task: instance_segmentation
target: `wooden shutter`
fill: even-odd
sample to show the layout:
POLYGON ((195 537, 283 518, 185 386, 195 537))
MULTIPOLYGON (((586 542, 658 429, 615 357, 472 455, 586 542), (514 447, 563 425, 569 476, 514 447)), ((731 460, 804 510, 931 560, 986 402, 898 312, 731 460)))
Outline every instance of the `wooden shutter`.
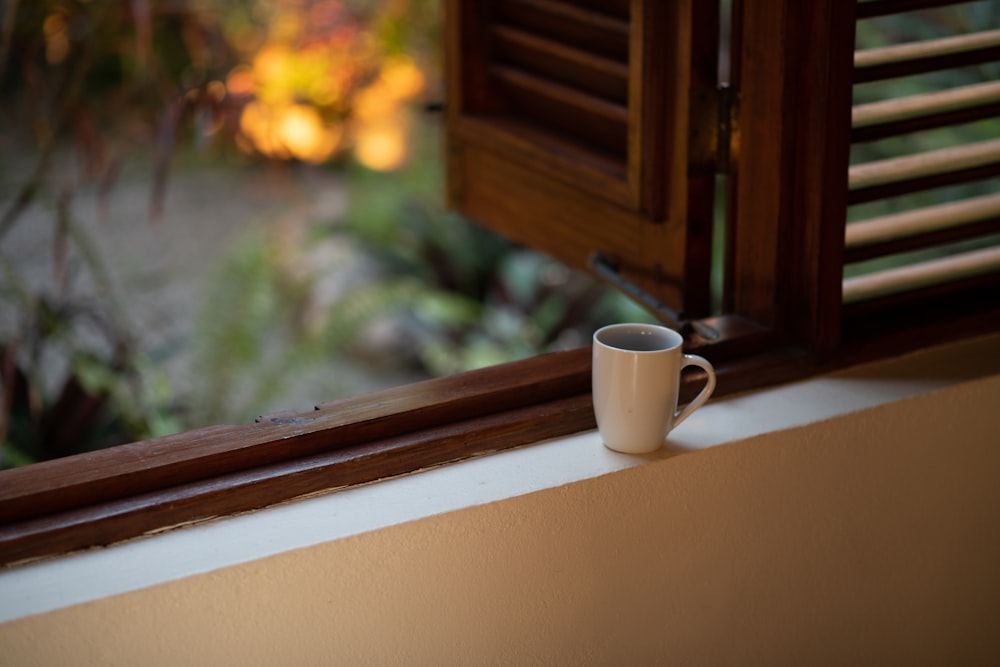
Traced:
MULTIPOLYGON (((1000 287, 1000 79, 1000 2, 910 1, 873 0, 857 4, 858 34, 896 16, 906 15, 916 34, 903 34, 896 43, 868 47, 860 41, 855 57, 854 78, 857 102, 853 110, 852 163, 850 170, 850 220, 846 229, 844 294, 845 314, 866 314, 904 303, 925 304, 971 297, 995 299, 1000 287)), ((925 316, 938 316, 930 308, 925 316)))
POLYGON ((840 347, 841 278, 846 199, 855 3, 840 0, 733 0, 731 79, 736 95, 728 188, 724 313, 750 322, 766 330, 770 347, 791 346, 821 356, 835 353, 840 347))
POLYGON ((699 317, 708 311, 714 171, 718 12, 716 3, 681 0, 449 0, 447 5, 448 119, 447 123, 449 202, 450 206, 516 240, 577 267, 586 267, 596 252, 614 259, 621 273, 676 310, 699 317))

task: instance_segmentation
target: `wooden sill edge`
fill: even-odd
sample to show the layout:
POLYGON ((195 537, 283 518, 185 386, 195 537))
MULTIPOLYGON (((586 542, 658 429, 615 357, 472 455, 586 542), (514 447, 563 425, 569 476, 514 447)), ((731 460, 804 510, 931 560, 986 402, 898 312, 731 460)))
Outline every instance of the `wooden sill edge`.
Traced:
MULTIPOLYGON (((21 512, 0 524, 0 566, 127 540, 180 525, 258 509, 308 495, 382 479, 594 428, 589 388, 589 348, 581 349, 416 384, 323 406, 313 420, 307 412, 278 424, 212 428, 172 437, 176 443, 209 442, 216 433, 227 442, 240 444, 233 434, 263 427, 271 439, 254 439, 255 446, 269 445, 286 454, 297 433, 307 442, 327 441, 340 430, 361 429, 366 403, 377 425, 374 437, 348 445, 332 441, 326 449, 278 457, 254 466, 245 465, 172 483, 170 475, 153 478, 164 484, 135 491, 126 474, 105 470, 106 476, 93 478, 92 501, 63 505, 57 510, 43 514, 26 504, 34 497, 60 496, 59 479, 46 479, 44 464, 0 473, 0 484, 22 470, 16 486, 3 485, 4 499, 21 512), (27 481, 47 485, 40 493, 26 485, 27 481), (344 423, 340 410, 362 420, 344 423), (473 406, 475 414, 461 414, 461 407, 473 406), (437 399, 450 408, 431 409, 437 399)), ((883 357, 962 337, 1000 330, 1000 308, 987 317, 978 314, 960 322, 937 322, 918 336, 909 331, 883 337, 881 343, 856 343, 835 357, 820 361, 798 348, 773 349, 763 354, 716 363, 719 378, 716 397, 783 383, 883 357)), ((682 401, 690 400, 702 386, 698 372, 682 378, 682 401)), ((89 454, 69 458, 59 473, 86 472, 89 454)), ((155 473, 155 459, 143 461, 155 473)))
POLYGON ((459 422, 589 391, 589 355, 584 350, 549 354, 478 371, 424 381, 321 405, 315 411, 260 418, 258 424, 215 426, 34 464, 0 472, 0 525, 186 484, 363 444, 453 422, 459 422))
POLYGON ((114 543, 176 527, 271 506, 294 499, 379 480, 592 428, 594 423, 589 393, 430 428, 345 449, 340 449, 88 506, 0 527, 0 565, 12 565, 31 560, 114 543))
MULTIPOLYGON (((96 499, 70 504, 62 494, 58 482, 76 469, 83 473, 96 452, 51 462, 58 465, 59 478, 49 480, 45 463, 0 473, 0 481, 17 473, 18 486, 4 487, 6 501, 21 514, 0 524, 0 566, 118 542, 178 526, 254 510, 325 491, 362 484, 595 428, 589 383, 590 349, 580 349, 536 358, 532 367, 521 361, 475 372, 472 377, 454 376, 428 382, 439 391, 422 394, 423 382, 324 406, 316 412, 329 413, 310 420, 312 413, 282 416, 278 428, 264 431, 285 435, 270 441, 272 447, 286 452, 285 443, 303 428, 308 439, 329 438, 340 430, 354 428, 353 424, 328 424, 340 407, 357 417, 365 401, 382 417, 380 424, 395 425, 396 432, 346 446, 335 443, 325 450, 274 460, 258 466, 239 466, 212 476, 198 475, 169 485, 171 474, 156 475, 155 451, 163 446, 162 439, 124 446, 144 448, 150 457, 144 460, 148 478, 158 485, 137 491, 127 472, 104 468, 105 477, 94 476, 91 485, 69 486, 79 497, 96 499), (422 423, 424 402, 464 387, 478 396, 479 414, 435 413, 438 423, 422 423), (33 498, 60 503, 58 510, 44 513, 29 505, 33 498), (405 406, 398 412, 385 415, 386 405, 405 406), (494 385, 502 375, 508 380, 504 390, 494 385), (494 401, 493 411, 482 407, 488 399, 494 401), (32 484, 48 485, 43 489, 32 488, 32 484), (411 393, 413 404, 403 397, 411 393), (551 374, 556 367, 563 375, 551 374)), ((213 434, 241 451, 238 435, 251 433, 261 424, 244 427, 217 427, 171 437, 171 442, 184 445, 204 443, 210 447, 213 434)), ((724 368, 719 368, 718 394, 749 387, 724 368)), ((702 377, 694 373, 683 378, 680 397, 687 402, 701 389, 702 377)), ((751 383, 780 379, 778 375, 758 369, 751 383)), ((133 470, 133 457, 124 453, 118 461, 124 470, 133 470)), ((739 376, 746 376, 745 370, 732 366, 739 376)), ((173 457, 166 451, 168 473, 173 457)), ((257 437, 255 444, 263 446, 268 443, 257 437)), ((781 355, 784 361, 800 354, 781 355)), ((786 362, 772 367, 791 368, 786 362)))

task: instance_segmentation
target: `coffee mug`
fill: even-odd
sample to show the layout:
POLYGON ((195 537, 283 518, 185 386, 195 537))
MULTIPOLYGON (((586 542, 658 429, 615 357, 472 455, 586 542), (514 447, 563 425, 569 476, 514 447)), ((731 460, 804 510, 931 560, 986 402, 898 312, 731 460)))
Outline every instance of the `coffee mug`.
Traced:
POLYGON ((708 400, 715 388, 716 378, 714 369, 710 362, 700 356, 682 353, 683 338, 677 331, 658 325, 633 323, 609 325, 597 330, 593 335, 592 386, 594 410, 599 432, 606 447, 616 451, 635 454, 653 452, 663 445, 669 432, 708 400), (681 410, 677 410, 681 370, 688 366, 698 366, 707 373, 707 382, 697 397, 681 410))

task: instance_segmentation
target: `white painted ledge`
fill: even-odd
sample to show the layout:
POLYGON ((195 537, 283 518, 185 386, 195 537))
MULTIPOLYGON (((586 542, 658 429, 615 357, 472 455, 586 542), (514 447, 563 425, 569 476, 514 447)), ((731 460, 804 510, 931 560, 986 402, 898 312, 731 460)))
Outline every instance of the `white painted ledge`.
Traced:
POLYGON ((667 447, 655 454, 640 457, 618 454, 603 447, 596 432, 583 433, 427 471, 165 533, 109 547, 0 571, 0 623, 59 609, 403 523, 610 474, 685 453, 742 441, 754 436, 801 426, 991 375, 1000 374, 1000 338, 999 334, 955 345, 945 346, 784 386, 711 401, 672 433, 667 447))

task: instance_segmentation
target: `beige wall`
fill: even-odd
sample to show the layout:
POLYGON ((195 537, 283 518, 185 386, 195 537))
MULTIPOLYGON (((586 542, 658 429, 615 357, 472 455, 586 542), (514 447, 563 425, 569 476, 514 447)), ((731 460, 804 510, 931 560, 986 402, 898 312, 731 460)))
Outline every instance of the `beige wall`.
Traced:
POLYGON ((0 625, 0 665, 321 665, 394 664, 417 665, 644 665, 951 665, 1000 664, 1000 377, 994 376, 804 427, 662 460, 590 480, 408 523, 0 625))

